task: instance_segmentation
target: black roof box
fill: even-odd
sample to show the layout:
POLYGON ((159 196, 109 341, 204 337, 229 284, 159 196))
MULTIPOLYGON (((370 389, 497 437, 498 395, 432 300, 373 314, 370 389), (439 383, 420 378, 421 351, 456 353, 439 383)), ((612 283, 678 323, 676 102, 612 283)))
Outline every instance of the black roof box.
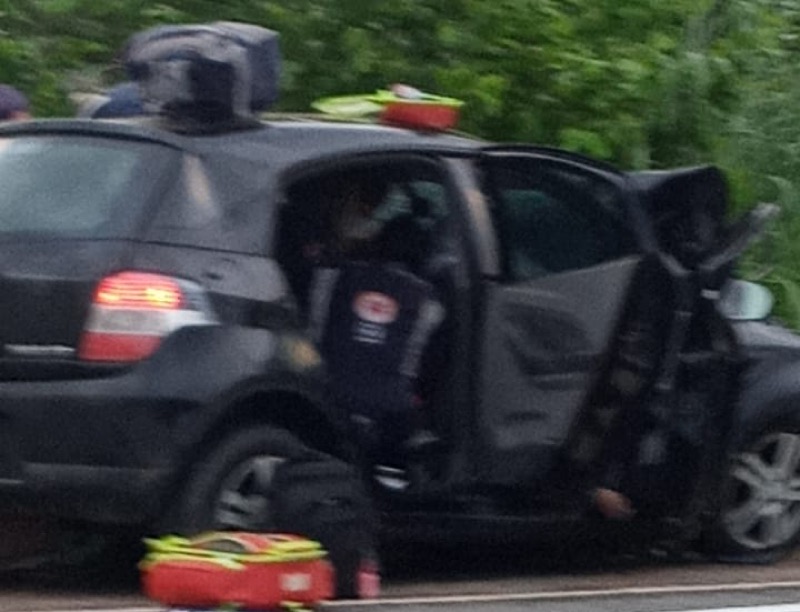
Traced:
POLYGON ((146 30, 131 37, 123 52, 123 60, 130 77, 138 84, 147 110, 169 116, 174 119, 184 118, 194 121, 221 122, 237 118, 250 118, 256 112, 268 109, 277 100, 281 61, 277 32, 253 25, 233 22, 215 22, 209 24, 160 26, 146 30))

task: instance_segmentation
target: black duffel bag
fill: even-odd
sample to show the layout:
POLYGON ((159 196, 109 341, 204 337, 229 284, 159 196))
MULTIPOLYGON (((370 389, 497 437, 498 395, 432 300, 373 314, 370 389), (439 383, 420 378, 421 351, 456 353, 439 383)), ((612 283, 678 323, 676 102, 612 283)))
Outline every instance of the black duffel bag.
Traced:
POLYGON ((276 32, 254 25, 231 22, 216 22, 203 25, 158 26, 134 35, 127 43, 122 58, 129 75, 139 86, 147 111, 196 120, 221 121, 236 117, 249 117, 255 112, 268 109, 277 100, 281 61, 278 36, 276 32))

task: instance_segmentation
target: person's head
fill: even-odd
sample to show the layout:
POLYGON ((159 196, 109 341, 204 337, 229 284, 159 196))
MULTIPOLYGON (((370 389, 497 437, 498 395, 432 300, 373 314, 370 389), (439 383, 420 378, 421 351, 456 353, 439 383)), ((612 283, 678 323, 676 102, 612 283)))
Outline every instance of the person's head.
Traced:
POLYGON ((101 119, 112 118, 122 118, 133 117, 145 114, 145 108, 137 85, 132 82, 125 82, 112 87, 102 94, 91 94, 82 96, 78 103, 78 109, 77 116, 83 118, 101 119))
POLYGON ((12 121, 23 120, 31 118, 28 100, 25 95, 15 88, 8 85, 0 84, 0 121, 12 121))
POLYGON ((373 176, 367 171, 345 175, 337 178, 334 195, 337 202, 335 207, 337 216, 336 231, 337 237, 340 243, 345 249, 370 241, 375 238, 380 231, 383 223, 375 217, 375 211, 385 199, 389 188, 388 182, 380 176, 373 176))

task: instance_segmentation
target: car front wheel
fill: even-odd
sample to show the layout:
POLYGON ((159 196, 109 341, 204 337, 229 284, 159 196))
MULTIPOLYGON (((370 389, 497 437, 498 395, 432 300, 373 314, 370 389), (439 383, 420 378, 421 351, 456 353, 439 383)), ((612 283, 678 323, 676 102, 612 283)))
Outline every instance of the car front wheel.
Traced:
POLYGON ((789 551, 800 537, 800 421, 796 417, 762 428, 758 434, 749 438, 733 456, 726 477, 723 490, 723 503, 714 531, 713 548, 720 558, 735 561, 774 561, 789 551))

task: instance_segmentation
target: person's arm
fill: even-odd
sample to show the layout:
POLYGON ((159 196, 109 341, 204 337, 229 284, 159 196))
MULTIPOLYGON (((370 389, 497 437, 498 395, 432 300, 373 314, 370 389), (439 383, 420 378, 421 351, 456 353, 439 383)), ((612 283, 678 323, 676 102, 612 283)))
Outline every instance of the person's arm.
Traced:
POLYGON ((319 267, 314 270, 311 283, 309 305, 309 335, 317 344, 321 343, 323 334, 327 323, 330 307, 330 303, 334 288, 340 272, 337 268, 329 268, 319 267))

